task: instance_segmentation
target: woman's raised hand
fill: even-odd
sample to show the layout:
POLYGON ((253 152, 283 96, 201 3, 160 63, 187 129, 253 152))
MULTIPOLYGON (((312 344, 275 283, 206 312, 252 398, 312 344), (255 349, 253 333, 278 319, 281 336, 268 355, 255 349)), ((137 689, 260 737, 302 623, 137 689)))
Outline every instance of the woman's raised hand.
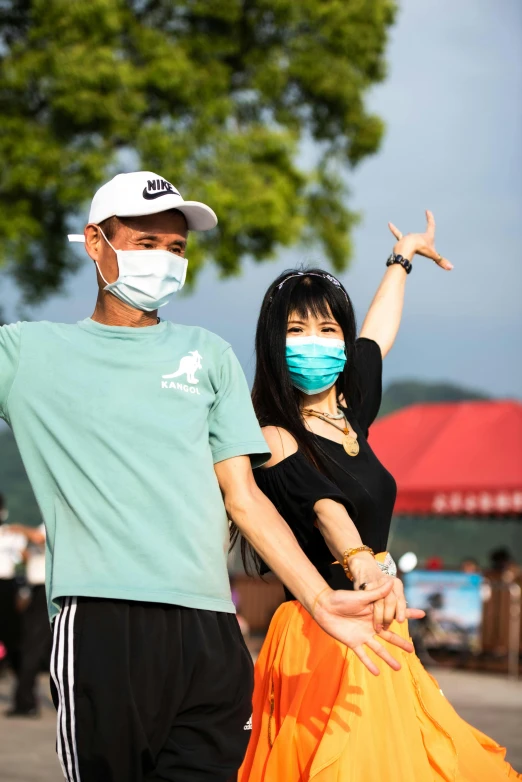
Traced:
POLYGON ((426 210, 427 227, 425 233, 411 233, 404 235, 392 222, 388 223, 388 227, 394 236, 398 241, 394 247, 394 253, 403 257, 411 261, 414 255, 417 254, 432 259, 439 266, 443 269, 448 270, 453 269, 453 265, 448 260, 438 253, 435 247, 435 221, 432 211, 426 210))

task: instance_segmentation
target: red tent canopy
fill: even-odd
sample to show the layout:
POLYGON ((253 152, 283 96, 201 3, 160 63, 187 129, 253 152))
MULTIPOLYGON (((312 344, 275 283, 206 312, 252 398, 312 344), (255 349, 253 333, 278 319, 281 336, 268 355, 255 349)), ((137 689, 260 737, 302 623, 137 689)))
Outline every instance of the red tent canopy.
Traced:
POLYGON ((371 447, 398 482, 398 494, 395 512, 400 514, 481 515, 522 513, 522 403, 510 401, 469 401, 471 402, 417 404, 384 417, 376 422, 370 432, 371 447))

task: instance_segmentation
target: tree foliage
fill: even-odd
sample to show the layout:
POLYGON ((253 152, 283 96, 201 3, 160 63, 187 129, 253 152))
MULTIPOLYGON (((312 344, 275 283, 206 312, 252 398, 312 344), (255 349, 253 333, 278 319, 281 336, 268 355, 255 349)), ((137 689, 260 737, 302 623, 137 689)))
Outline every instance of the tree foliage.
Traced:
POLYGON ((191 240, 190 269, 193 277, 207 256, 212 258, 224 274, 237 273, 246 255, 261 261, 299 240, 318 241, 335 268, 343 269, 350 258, 350 230, 357 216, 346 207, 345 172, 378 148, 383 129, 381 120, 367 111, 363 102, 368 89, 385 75, 384 50, 396 4, 391 0, 101 0, 0 0, 0 262, 12 271, 29 302, 61 288, 66 273, 74 267, 74 257, 64 239, 74 216, 82 213, 95 189, 112 174, 137 167, 154 170, 175 183, 186 197, 207 201, 217 212, 221 223, 214 233, 191 240), (303 148, 314 142, 313 164, 305 166, 303 148))

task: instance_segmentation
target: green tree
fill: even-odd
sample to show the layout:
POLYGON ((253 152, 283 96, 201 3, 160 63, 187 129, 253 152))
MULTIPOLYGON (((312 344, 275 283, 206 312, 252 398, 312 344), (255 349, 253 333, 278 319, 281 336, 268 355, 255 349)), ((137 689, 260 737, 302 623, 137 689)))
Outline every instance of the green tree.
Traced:
POLYGON ((350 230, 357 216, 346 206, 346 170, 377 149, 384 128, 380 119, 367 111, 363 102, 368 89, 385 76, 384 53, 387 33, 396 12, 393 0, 21 0, 0 0, 0 264, 9 267, 29 303, 59 289, 76 262, 64 239, 72 219, 84 209, 95 188, 115 172, 138 167, 155 170, 175 183, 187 197, 205 200, 213 206, 221 219, 217 230, 191 244, 190 271, 193 279, 205 258, 212 257, 224 275, 237 273, 246 255, 260 261, 299 240, 318 243, 335 268, 344 269, 350 257, 350 230), (303 145, 313 144, 314 165, 303 166, 303 145))

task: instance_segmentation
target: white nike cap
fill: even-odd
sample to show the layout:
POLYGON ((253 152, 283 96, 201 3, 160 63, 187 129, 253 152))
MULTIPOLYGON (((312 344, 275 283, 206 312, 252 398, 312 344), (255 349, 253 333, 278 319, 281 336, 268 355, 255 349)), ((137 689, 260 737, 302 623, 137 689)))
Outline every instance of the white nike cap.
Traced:
MULTIPOLYGON (((172 209, 176 209, 184 214, 189 230, 198 231, 208 231, 217 225, 217 216, 209 206, 196 201, 185 201, 177 189, 165 179, 152 172, 141 171, 117 175, 96 192, 91 203, 89 222, 97 224, 112 216, 131 217, 160 213, 172 209)), ((85 237, 81 234, 69 234, 69 241, 83 242, 85 237)))

